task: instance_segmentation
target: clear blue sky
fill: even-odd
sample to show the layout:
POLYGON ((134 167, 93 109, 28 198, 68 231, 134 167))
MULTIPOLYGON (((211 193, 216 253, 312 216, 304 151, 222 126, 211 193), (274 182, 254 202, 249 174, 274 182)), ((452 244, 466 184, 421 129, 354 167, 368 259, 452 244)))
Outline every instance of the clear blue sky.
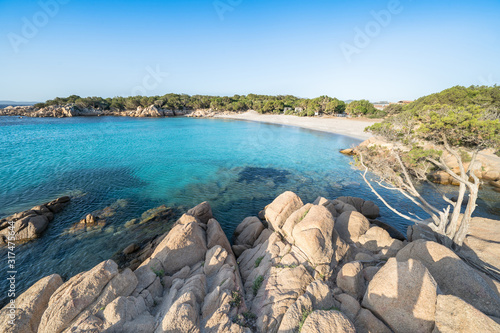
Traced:
POLYGON ((303 97, 315 97, 325 94, 343 99, 397 100, 412 99, 456 85, 491 84, 500 83, 500 0, 454 1, 403 0, 399 1, 338 1, 326 0, 304 1, 285 0, 123 1, 43 0, 39 1, 0 0, 0 100, 42 101, 58 96, 126 96, 145 91, 147 95, 160 95, 171 92, 177 93, 227 95, 255 93, 268 94, 291 94, 303 97), (376 22, 371 11, 387 13, 376 22), (157 70, 163 73, 155 79, 148 72, 157 70), (369 36, 362 38, 358 32, 368 30, 369 36))

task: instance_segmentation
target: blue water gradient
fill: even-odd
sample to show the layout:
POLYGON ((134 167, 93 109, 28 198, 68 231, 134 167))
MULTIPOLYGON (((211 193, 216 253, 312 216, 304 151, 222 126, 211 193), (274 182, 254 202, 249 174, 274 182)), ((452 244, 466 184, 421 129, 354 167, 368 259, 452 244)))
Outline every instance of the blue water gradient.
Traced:
MULTIPOLYGON (((348 195, 373 200, 381 207, 381 220, 389 223, 405 233, 407 222, 385 208, 364 183, 359 172, 351 166, 352 159, 339 153, 340 149, 352 147, 360 142, 348 137, 284 126, 231 120, 176 118, 149 119, 116 117, 68 118, 32 118, 0 117, 0 218, 65 195, 75 196, 70 205, 51 222, 48 229, 40 239, 19 246, 16 250, 18 270, 18 291, 24 290, 41 277, 57 272, 66 278, 88 269, 132 243, 169 229, 167 225, 149 225, 145 228, 132 229, 123 227, 127 221, 141 216, 142 212, 161 205, 177 208, 179 213, 205 200, 211 203, 215 215, 229 238, 237 225, 247 216, 255 215, 281 193, 287 190, 295 191, 305 202, 311 202, 319 195, 329 198, 348 195), (68 228, 87 214, 116 203, 119 199, 122 204, 103 230, 80 234, 67 234, 68 228)), ((497 193, 484 191, 476 215, 498 217, 500 213, 495 206, 500 200, 497 193)), ((391 204, 403 211, 413 211, 425 218, 427 217, 400 194, 380 189, 391 204)), ((435 202, 436 198, 432 191, 427 191, 426 196, 435 202)), ((443 191, 452 193, 455 188, 442 186, 443 191)), ((5 284, 1 285, 0 295, 5 295, 5 284)), ((6 257, 5 250, 0 250, 0 256, 6 257)), ((6 274, 2 267, 2 276, 6 274)))

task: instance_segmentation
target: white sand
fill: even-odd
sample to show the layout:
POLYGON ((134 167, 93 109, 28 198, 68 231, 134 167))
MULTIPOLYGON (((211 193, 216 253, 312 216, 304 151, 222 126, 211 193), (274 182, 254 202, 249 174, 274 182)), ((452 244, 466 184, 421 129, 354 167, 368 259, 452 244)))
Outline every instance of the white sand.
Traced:
POLYGON ((289 115, 267 115, 260 114, 254 111, 249 111, 241 114, 221 115, 217 115, 214 117, 221 118, 242 120, 286 125, 298 127, 325 132, 339 134, 363 140, 367 139, 373 136, 369 133, 363 131, 368 126, 381 121, 379 120, 370 120, 364 119, 362 120, 338 117, 301 117, 289 115))

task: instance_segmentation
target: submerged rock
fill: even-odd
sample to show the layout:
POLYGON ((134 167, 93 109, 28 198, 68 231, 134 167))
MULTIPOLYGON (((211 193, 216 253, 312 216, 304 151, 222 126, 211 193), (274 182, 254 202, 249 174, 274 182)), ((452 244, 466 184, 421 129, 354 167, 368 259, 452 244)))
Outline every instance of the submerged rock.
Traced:
POLYGON ((4 246, 8 244, 9 241, 24 242, 40 237, 42 233, 46 230, 49 224, 54 218, 54 214, 59 213, 70 201, 70 197, 64 196, 45 204, 33 207, 32 209, 21 212, 2 219, 0 221, 0 246, 4 246))

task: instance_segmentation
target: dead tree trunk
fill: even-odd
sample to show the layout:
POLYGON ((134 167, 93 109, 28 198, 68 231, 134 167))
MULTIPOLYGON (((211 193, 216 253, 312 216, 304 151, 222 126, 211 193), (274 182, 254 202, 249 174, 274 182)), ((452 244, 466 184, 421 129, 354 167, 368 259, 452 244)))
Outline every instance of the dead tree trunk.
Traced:
MULTIPOLYGON (((469 166, 466 171, 459 153, 450 147, 444 136, 444 141, 445 149, 457 160, 460 170, 460 174, 455 173, 445 162, 441 155, 439 161, 427 157, 427 161, 435 165, 446 172, 457 181, 460 183, 457 200, 453 202, 443 195, 443 199, 448 203, 448 206, 440 210, 425 200, 422 196, 416 189, 412 178, 409 173, 398 152, 392 151, 401 169, 402 175, 397 175, 399 186, 393 187, 389 187, 378 182, 379 185, 386 189, 398 191, 427 213, 432 219, 434 226, 432 229, 437 233, 442 244, 448 247, 457 249, 461 247, 468 232, 472 214, 475 209, 480 181, 474 173, 474 166, 477 155, 477 150, 473 155, 469 166), (466 208, 462 216, 462 205, 467 189, 469 192, 469 196, 466 208), (472 177, 473 182, 469 181, 472 177)), ((365 170, 363 177, 365 181, 378 198, 391 210, 401 217, 414 223, 421 223, 422 221, 411 217, 400 212, 389 204, 374 188, 367 179, 366 174, 369 168, 364 164, 362 152, 360 154, 360 161, 365 170)))

